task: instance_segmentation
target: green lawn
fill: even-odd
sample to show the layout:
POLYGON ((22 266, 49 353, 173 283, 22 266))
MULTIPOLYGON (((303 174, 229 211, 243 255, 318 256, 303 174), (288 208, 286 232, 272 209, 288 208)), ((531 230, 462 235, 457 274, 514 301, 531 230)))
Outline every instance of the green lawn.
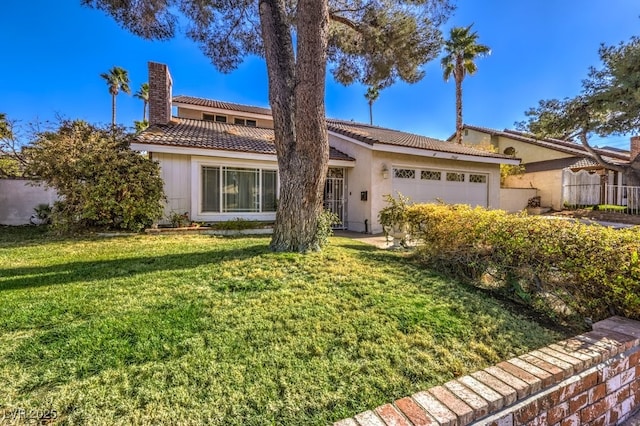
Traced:
POLYGON ((401 253, 379 250, 348 239, 334 238, 324 252, 307 255, 270 253, 267 238, 226 239, 207 236, 140 236, 109 238, 54 239, 34 229, 0 228, 0 411, 54 409, 67 424, 129 424, 324 425, 563 338, 563 333, 538 324, 480 292, 422 269, 401 253))

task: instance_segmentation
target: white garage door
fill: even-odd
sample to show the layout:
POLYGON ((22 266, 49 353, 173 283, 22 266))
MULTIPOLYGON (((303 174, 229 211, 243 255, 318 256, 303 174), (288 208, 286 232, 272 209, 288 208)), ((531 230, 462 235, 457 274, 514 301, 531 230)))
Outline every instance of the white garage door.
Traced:
POLYGON ((408 197, 415 203, 435 202, 439 200, 452 204, 468 204, 472 206, 479 206, 488 207, 488 175, 480 173, 431 169, 424 169, 405 167, 393 167, 393 180, 392 185, 394 197, 398 192, 408 197))

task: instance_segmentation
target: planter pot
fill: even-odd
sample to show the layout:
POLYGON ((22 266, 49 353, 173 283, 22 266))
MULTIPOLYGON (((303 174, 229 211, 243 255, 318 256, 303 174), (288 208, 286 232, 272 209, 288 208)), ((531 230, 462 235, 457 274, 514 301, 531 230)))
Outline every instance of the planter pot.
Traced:
POLYGON ((391 229, 387 229, 387 234, 392 237, 392 248, 397 249, 401 248, 406 247, 406 240, 408 236, 408 227, 405 223, 401 225, 397 225, 392 227, 391 229))

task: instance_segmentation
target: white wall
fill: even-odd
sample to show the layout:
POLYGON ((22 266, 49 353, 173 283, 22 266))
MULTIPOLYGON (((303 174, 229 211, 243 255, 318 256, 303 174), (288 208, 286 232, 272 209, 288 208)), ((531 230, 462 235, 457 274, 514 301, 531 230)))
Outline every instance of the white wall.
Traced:
POLYGON ((160 175, 164 183, 164 192, 167 198, 164 213, 164 217, 159 223, 168 223, 167 219, 172 212, 180 214, 187 212, 191 213, 191 202, 190 198, 191 190, 190 156, 154 152, 152 155, 153 160, 158 161, 160 165, 160 175))
POLYGON ((30 224, 29 219, 34 213, 34 208, 40 204, 47 204, 52 205, 58 199, 55 189, 49 189, 45 186, 31 186, 32 181, 24 179, 0 179, 0 224, 5 225, 21 225, 30 224))
POLYGON ((528 200, 536 196, 537 194, 537 190, 533 188, 500 188, 500 209, 504 210, 511 213, 522 211, 527 207, 528 200))
POLYGON ((371 233, 372 219, 372 205, 375 201, 372 195, 372 186, 375 182, 372 183, 373 176, 372 169, 372 151, 364 147, 344 140, 333 135, 329 135, 329 141, 331 146, 356 159, 355 163, 353 168, 346 168, 346 174, 347 178, 346 187, 346 212, 345 225, 348 230, 359 232, 365 232, 365 220, 368 222, 367 229, 371 233), (367 200, 362 202, 361 197, 361 191, 367 191, 367 200))

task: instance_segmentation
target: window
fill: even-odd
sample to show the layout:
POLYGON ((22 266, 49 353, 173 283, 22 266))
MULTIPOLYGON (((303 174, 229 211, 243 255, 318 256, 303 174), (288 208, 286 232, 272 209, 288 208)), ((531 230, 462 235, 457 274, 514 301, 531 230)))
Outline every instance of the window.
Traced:
POLYGON ((506 147, 503 152, 505 155, 514 156, 515 156, 516 152, 515 148, 511 147, 506 147))
POLYGON ((395 169, 394 167, 393 172, 394 170, 394 176, 395 178, 406 179, 415 179, 416 173, 416 171, 412 169, 395 169))
POLYGON ((486 175, 470 174, 469 177, 469 182, 472 183, 486 183, 487 181, 487 177, 486 175))
POLYGON ((227 117, 223 115, 218 115, 203 113, 201 118, 205 121, 213 121, 217 122, 226 123, 227 121, 227 117))
POLYGON ((447 172, 446 175, 446 180, 452 182, 464 182, 465 180, 465 174, 461 173, 447 172))
POLYGON ((219 212, 220 210, 220 167, 202 167, 202 212, 219 212))
POLYGON ((211 213, 230 212, 272 212, 276 211, 277 187, 277 172, 273 170, 267 170, 232 167, 217 167, 203 166, 202 171, 202 211, 211 213))
POLYGON ((421 179, 424 180, 437 180, 437 181, 441 180, 442 172, 438 171, 421 170, 421 179))
POLYGON ((235 118, 234 120, 234 124, 247 126, 250 127, 255 127, 258 125, 257 124, 256 120, 245 119, 241 118, 235 118))
POLYGON ((222 187, 223 197, 223 212, 259 212, 259 206, 258 192, 259 182, 259 171, 255 169, 223 168, 223 183, 222 187))
POLYGON ((274 170, 262 170, 262 185, 261 189, 262 193, 262 212, 275 212, 277 205, 277 172, 274 170))

